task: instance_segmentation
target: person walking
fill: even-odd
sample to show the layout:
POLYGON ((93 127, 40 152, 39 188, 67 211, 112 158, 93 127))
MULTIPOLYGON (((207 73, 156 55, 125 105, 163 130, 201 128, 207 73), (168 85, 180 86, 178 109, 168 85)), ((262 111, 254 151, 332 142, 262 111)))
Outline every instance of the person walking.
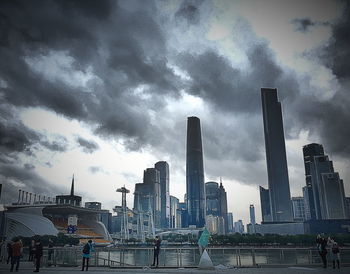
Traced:
POLYGON ((29 261, 33 261, 34 259, 35 243, 35 242, 33 239, 30 244, 28 249, 29 253, 29 257, 28 259, 29 261))
POLYGON ((7 264, 9 264, 12 260, 12 246, 13 242, 11 241, 8 242, 6 248, 7 246, 7 253, 8 255, 7 260, 7 264))
POLYGON ((334 270, 335 268, 335 263, 337 263, 337 268, 340 269, 340 250, 337 242, 334 241, 334 239, 330 239, 330 240, 329 244, 331 248, 331 252, 330 253, 332 261, 333 267, 334 270))
POLYGON ((323 237, 325 236, 317 235, 316 241, 317 245, 317 248, 323 264, 323 268, 327 268, 327 248, 326 250, 327 244, 327 240, 323 237))
POLYGON ((92 240, 89 240, 88 243, 85 244, 83 248, 83 252, 82 257, 83 255, 82 267, 81 271, 84 271, 84 267, 85 268, 87 272, 88 270, 89 264, 89 260, 92 252, 94 251, 93 249, 92 240))
POLYGON ((43 247, 39 238, 35 242, 34 260, 35 262, 35 270, 32 272, 39 272, 40 268, 41 257, 43 256, 43 247))
POLYGON ((19 268, 20 260, 22 254, 23 248, 23 246, 19 238, 15 238, 13 241, 11 248, 12 252, 11 259, 11 265, 10 272, 13 272, 14 266, 15 265, 16 265, 16 269, 15 267, 16 272, 17 272, 19 268))
POLYGON ((154 257, 152 266, 154 266, 158 267, 159 261, 159 257, 161 241, 159 237, 160 236, 156 236, 154 243, 154 257))

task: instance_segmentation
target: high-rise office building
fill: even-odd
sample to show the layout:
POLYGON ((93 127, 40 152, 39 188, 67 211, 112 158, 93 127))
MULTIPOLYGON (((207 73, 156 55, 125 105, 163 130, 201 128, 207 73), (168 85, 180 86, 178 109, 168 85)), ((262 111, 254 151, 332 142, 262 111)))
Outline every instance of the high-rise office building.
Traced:
POLYGON ((167 162, 165 161, 160 161, 155 164, 155 168, 159 171, 160 175, 160 189, 161 211, 161 220, 160 220, 162 229, 163 228, 168 228, 170 225, 170 205, 169 184, 169 166, 167 162))
POLYGON ((222 233, 222 234, 226 234, 228 230, 228 226, 227 215, 228 212, 227 207, 227 194, 224 187, 223 188, 222 182, 220 182, 219 191, 220 212, 220 217, 224 218, 223 219, 224 225, 224 229, 222 233))
POLYGON ((235 233, 240 233, 240 234, 244 233, 244 225, 242 221, 243 220, 239 220, 236 222, 234 222, 234 229, 235 233))
POLYGON ((324 154, 323 145, 312 143, 303 147, 304 162, 306 181, 306 186, 304 189, 304 195, 307 211, 310 210, 310 216, 306 214, 307 219, 346 219, 345 197, 343 181, 339 178, 339 174, 334 171, 333 162, 329 160, 328 156, 324 154))
POLYGON ((199 227, 204 227, 205 223, 206 200, 204 182, 204 176, 203 157, 202 144, 200 120, 196 117, 188 117, 187 128, 187 142, 186 165, 186 198, 188 217, 188 225, 199 227))
POLYGON ((345 197, 345 204, 346 218, 350 219, 350 197, 345 197))
POLYGON ((234 232, 233 221, 233 215, 232 213, 228 213, 227 215, 228 231, 229 234, 234 232))
POLYGON ((270 201, 269 190, 264 188, 261 186, 259 186, 260 196, 261 209, 262 217, 262 222, 264 223, 268 222, 272 222, 271 213, 270 201))
POLYGON ((305 208, 304 197, 292 197, 292 203, 293 217, 294 221, 299 222, 301 222, 305 220, 306 219, 305 208))
POLYGON ((261 92, 263 115, 267 167, 269 192, 272 222, 288 222, 293 220, 291 208, 291 201, 286 154, 284 134, 282 114, 281 104, 278 100, 277 93, 277 89, 262 88, 261 92))
POLYGON ((255 213, 255 209, 253 204, 252 203, 249 207, 250 217, 250 222, 253 226, 254 225, 256 224, 255 213))
POLYGON ((215 217, 223 217, 217 222, 221 227, 223 223, 223 225, 224 229, 218 227, 218 231, 222 234, 228 233, 227 207, 227 195, 225 189, 222 184, 222 182, 220 182, 220 186, 218 183, 214 182, 208 182, 205 184, 206 202, 207 208, 206 213, 207 215, 211 215, 215 217))
POLYGON ((177 226, 178 221, 177 221, 179 205, 179 199, 173 196, 170 196, 170 228, 181 228, 177 226))
POLYGON ((219 184, 215 182, 208 182, 205 184, 206 200, 206 207, 207 205, 206 215, 220 216, 220 210, 219 191, 219 184))
POLYGON ((154 168, 147 168, 144 172, 143 183, 139 183, 135 185, 134 200, 134 210, 143 212, 154 215, 153 216, 154 227, 160 228, 160 210, 161 206, 160 193, 160 174, 158 170, 154 168))

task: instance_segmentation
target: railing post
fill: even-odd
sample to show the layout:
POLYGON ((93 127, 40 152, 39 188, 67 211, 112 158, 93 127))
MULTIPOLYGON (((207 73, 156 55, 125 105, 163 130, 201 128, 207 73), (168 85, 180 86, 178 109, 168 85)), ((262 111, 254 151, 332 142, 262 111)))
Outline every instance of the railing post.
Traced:
POLYGON ((239 263, 239 267, 241 267, 241 254, 240 249, 238 249, 239 263))
POLYGON ((252 259, 253 267, 256 267, 256 262, 255 253, 255 249, 253 249, 251 250, 252 254, 252 259))
POLYGON ((312 251, 313 250, 309 249, 309 254, 308 252, 309 258, 308 257, 309 260, 309 264, 312 264, 312 251))
POLYGON ((176 253, 177 263, 177 267, 179 267, 179 255, 178 248, 176 248, 176 253))
POLYGON ((110 267, 111 266, 110 261, 110 248, 108 248, 108 267, 110 267))

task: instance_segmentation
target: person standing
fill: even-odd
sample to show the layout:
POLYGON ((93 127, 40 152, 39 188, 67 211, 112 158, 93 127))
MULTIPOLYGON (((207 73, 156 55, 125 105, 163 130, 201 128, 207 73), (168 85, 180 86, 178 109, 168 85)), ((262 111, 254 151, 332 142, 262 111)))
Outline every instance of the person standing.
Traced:
POLYGON ((154 257, 152 266, 155 266, 155 262, 156 263, 156 267, 158 267, 159 261, 159 257, 161 241, 159 237, 160 236, 156 236, 154 243, 154 257))
POLYGON ((7 253, 8 255, 7 260, 7 264, 9 264, 12 260, 12 246, 13 242, 11 241, 8 242, 6 248, 7 246, 7 253))
POLYGON ((33 240, 32 239, 28 249, 29 251, 29 256, 28 260, 31 261, 33 261, 34 257, 35 245, 35 241, 33 240))
POLYGON ((54 248, 54 244, 51 238, 49 238, 48 247, 48 261, 51 261, 54 253, 53 246, 54 248))
POLYGON ((327 268, 327 257, 326 259, 327 253, 327 248, 326 250, 327 244, 327 240, 323 237, 325 236, 317 235, 316 241, 317 245, 317 248, 323 264, 323 268, 327 268))
POLYGON ((43 255, 43 247, 39 238, 35 242, 35 249, 34 253, 35 265, 35 270, 32 272, 39 272, 40 266, 41 258, 43 255))
POLYGON ((82 257, 83 255, 82 267, 81 271, 84 271, 85 266, 86 267, 86 271, 88 271, 89 264, 89 260, 92 252, 94 251, 93 249, 92 240, 89 240, 88 243, 85 244, 83 248, 83 252, 82 257))
POLYGON ((23 246, 19 238, 15 238, 11 247, 12 248, 11 265, 10 272, 13 272, 14 266, 16 263, 16 272, 17 272, 19 268, 20 260, 22 254, 23 248, 23 246))
POLYGON ((331 238, 329 243, 331 248, 331 253, 330 251, 333 267, 334 270, 335 268, 335 263, 337 263, 337 268, 340 269, 340 250, 337 242, 336 242, 332 239, 331 238))

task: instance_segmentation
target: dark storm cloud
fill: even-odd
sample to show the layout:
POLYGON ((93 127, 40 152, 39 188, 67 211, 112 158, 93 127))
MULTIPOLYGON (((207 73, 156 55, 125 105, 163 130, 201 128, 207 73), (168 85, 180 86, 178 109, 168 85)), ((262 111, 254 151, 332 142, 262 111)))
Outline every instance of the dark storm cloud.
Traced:
POLYGON ((179 20, 184 19, 186 20, 188 24, 198 24, 200 20, 200 14, 199 7, 202 3, 204 1, 200 0, 195 1, 191 1, 185 0, 187 1, 183 1, 178 10, 175 14, 175 18, 179 20))
MULTIPOLYGON (((179 84, 171 69, 167 65, 165 40, 164 35, 147 7, 152 6, 152 1, 145 6, 129 2, 122 3, 122 8, 117 2, 101 1, 102 7, 98 7, 97 16, 92 2, 86 6, 77 1, 37 1, 33 4, 26 1, 20 1, 15 5, 10 1, 1 3, 0 10, 3 40, 1 55, 0 75, 6 86, 1 89, 7 102, 17 106, 41 106, 70 118, 81 120, 91 124, 97 134, 124 137, 131 149, 137 149, 148 142, 142 137, 149 128, 149 115, 147 110, 159 107, 154 103, 162 100, 156 96, 152 97, 152 93, 172 94, 177 95, 179 84), (85 88, 73 86, 65 81, 48 79, 40 71, 36 71, 38 59, 49 56, 53 58, 59 53, 73 58, 73 63, 67 70, 85 72, 88 65, 101 82, 93 87, 93 92, 86 92, 85 88), (149 99, 141 97, 133 91, 141 85, 146 89, 142 92, 145 96, 150 95, 149 99)), ((55 60, 48 60, 53 70, 55 70, 55 60)))
POLYGON ((305 54, 313 59, 318 58, 327 67, 331 69, 338 83, 338 87, 334 86, 334 95, 328 100, 321 100, 314 96, 304 96, 303 100, 308 102, 308 104, 303 103, 295 107, 295 114, 299 117, 300 127, 311 130, 311 132, 319 135, 325 147, 325 150, 332 154, 342 156, 340 157, 348 158, 350 154, 350 147, 349 143, 350 135, 350 120, 350 113, 348 109, 350 102, 349 92, 350 88, 350 65, 348 60, 350 60, 350 3, 345 1, 346 5, 343 12, 343 16, 332 26, 332 37, 329 43, 325 47, 316 49, 305 54))
POLYGON ((97 150, 99 149, 99 148, 98 144, 94 141, 92 140, 88 140, 83 138, 79 136, 79 137, 76 138, 76 142, 80 145, 85 153, 92 153, 97 150))
POLYGON ((43 178, 39 176, 31 169, 21 167, 14 165, 0 165, 0 177, 3 183, 3 203, 10 203, 16 201, 18 196, 18 190, 21 189, 30 192, 52 197, 64 192, 63 188, 58 187, 51 184, 43 178))
POLYGON ((281 99, 288 97, 292 98, 296 96, 298 92, 297 83, 293 74, 283 70, 276 62, 273 53, 263 42, 259 42, 247 51, 248 57, 251 67, 247 72, 233 67, 226 58, 213 51, 209 51, 196 55, 192 55, 188 53, 181 54, 178 59, 181 68, 185 70, 191 78, 187 91, 191 94, 202 98, 206 101, 215 105, 215 107, 228 112, 253 113, 261 112, 260 103, 260 87, 278 87, 280 90, 279 95, 281 99))
POLYGON ((314 26, 316 24, 308 18, 303 18, 301 19, 295 19, 291 22, 295 25, 295 29, 296 31, 305 32, 309 31, 310 27, 314 26))
POLYGON ((44 147, 52 151, 57 152, 63 152, 67 151, 68 147, 68 143, 67 139, 63 136, 58 136, 57 135, 56 140, 52 141, 45 140, 40 142, 44 147))

